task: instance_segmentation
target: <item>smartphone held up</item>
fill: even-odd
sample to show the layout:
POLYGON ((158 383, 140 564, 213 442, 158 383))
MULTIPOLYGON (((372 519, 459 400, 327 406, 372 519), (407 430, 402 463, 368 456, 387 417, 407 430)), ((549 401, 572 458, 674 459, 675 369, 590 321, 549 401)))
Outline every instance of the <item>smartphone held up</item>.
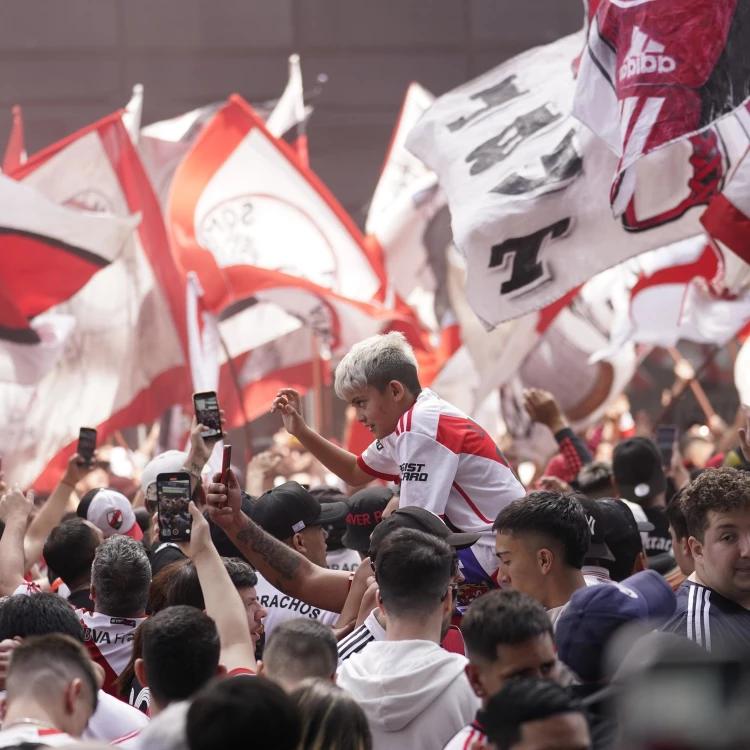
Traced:
POLYGON ((193 395, 194 406, 197 423, 206 428, 202 434, 204 440, 217 440, 221 438, 223 433, 217 395, 213 390, 208 392, 200 392, 193 395))
POLYGON ((159 541, 167 542, 189 541, 191 537, 192 519, 189 510, 189 504, 191 497, 190 475, 186 472, 160 473, 156 480, 157 492, 157 505, 159 532, 159 541))
POLYGON ((79 436, 77 448, 77 453, 81 458, 80 465, 90 465, 92 462, 97 443, 97 430, 92 428, 81 427, 79 431, 79 436))

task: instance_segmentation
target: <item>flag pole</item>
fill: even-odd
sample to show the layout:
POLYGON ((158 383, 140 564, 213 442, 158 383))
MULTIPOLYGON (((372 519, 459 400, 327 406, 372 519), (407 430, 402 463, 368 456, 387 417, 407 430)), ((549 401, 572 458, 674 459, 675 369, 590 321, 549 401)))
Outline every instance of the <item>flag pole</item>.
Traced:
POLYGON ((245 453, 247 462, 250 461, 253 455, 252 447, 253 433, 245 407, 242 388, 240 384, 238 373, 225 340, 217 326, 217 334, 221 345, 226 357, 229 368, 232 381, 234 385, 241 412, 243 419, 243 430, 245 435, 246 447, 245 453))
POLYGON ((299 54, 294 54, 289 57, 289 80, 298 80, 299 84, 298 89, 299 96, 295 97, 294 103, 295 111, 296 129, 297 135, 295 144, 295 148, 300 162, 304 167, 309 167, 309 157, 306 127, 306 116, 304 100, 304 91, 302 77, 300 58, 299 54))
MULTIPOLYGON (((708 421, 717 414, 716 413, 701 384, 695 379, 689 380, 689 386, 692 392, 703 412, 708 421)), ((674 361, 676 365, 685 359, 676 347, 671 347, 666 350, 674 361)))
POLYGON ((312 370, 312 381, 315 419, 316 429, 324 436, 324 432, 322 392, 321 361, 319 342, 318 336, 316 331, 312 330, 311 334, 312 338, 312 358, 311 362, 312 370))

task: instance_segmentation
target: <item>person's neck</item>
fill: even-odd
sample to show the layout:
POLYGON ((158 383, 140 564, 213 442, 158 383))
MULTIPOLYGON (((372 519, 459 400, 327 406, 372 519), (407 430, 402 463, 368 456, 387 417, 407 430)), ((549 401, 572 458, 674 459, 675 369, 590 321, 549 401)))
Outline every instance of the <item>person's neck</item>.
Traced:
POLYGON ((750 610, 750 594, 746 594, 738 598, 735 594, 722 591, 715 587, 710 585, 705 580, 705 576, 702 575, 696 567, 695 572, 687 579, 718 593, 721 596, 729 600, 734 602, 745 609, 750 610))
POLYGON ((69 588, 71 593, 78 592, 84 590, 88 591, 90 588, 90 576, 84 577, 86 578, 78 579, 70 584, 67 584, 69 588))
POLYGON ((2 723, 4 728, 15 722, 21 723, 25 720, 30 720, 33 722, 38 722, 45 727, 54 728, 60 731, 65 731, 63 724, 55 714, 55 712, 46 708, 27 695, 23 698, 8 704, 7 710, 2 723))
POLYGON ((563 606, 569 602, 573 594, 579 589, 587 587, 582 571, 574 568, 566 568, 558 572, 554 580, 550 582, 551 584, 545 604, 547 609, 553 609, 563 606))
POLYGON ((161 705, 154 697, 152 693, 150 697, 149 709, 148 709, 150 720, 152 720, 161 713, 167 708, 169 704, 161 705))
POLYGON ((426 640, 440 645, 442 628, 442 611, 425 618, 404 619, 387 616, 386 635, 386 641, 426 640))

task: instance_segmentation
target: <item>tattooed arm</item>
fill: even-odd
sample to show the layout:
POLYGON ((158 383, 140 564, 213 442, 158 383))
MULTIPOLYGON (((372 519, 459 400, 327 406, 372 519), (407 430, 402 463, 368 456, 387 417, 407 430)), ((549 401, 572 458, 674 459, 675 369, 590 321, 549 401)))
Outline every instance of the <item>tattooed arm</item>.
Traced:
POLYGON ((240 486, 231 470, 228 479, 228 490, 221 482, 221 474, 214 475, 214 482, 209 486, 208 501, 209 514, 214 522, 221 527, 247 559, 256 567, 260 574, 274 586, 283 592, 313 606, 339 613, 345 604, 349 589, 349 574, 342 571, 335 571, 315 565, 302 555, 267 533, 241 512, 240 486))

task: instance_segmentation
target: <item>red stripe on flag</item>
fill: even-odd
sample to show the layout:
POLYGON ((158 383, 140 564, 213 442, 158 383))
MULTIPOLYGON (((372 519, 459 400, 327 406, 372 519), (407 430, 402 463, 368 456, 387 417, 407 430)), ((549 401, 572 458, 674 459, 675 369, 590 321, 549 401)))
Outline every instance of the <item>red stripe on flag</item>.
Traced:
POLYGON ((727 198, 723 195, 718 195, 702 215, 700 220, 706 231, 711 237, 721 242, 746 262, 750 264, 750 218, 743 213, 727 198))

